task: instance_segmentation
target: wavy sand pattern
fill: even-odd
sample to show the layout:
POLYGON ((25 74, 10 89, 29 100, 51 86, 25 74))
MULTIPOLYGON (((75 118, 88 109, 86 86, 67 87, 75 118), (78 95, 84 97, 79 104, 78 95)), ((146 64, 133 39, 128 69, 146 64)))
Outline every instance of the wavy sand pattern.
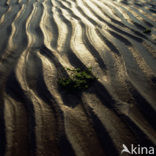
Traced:
POLYGON ((0 104, 0 156, 57 156, 61 155, 68 156, 102 156, 106 155, 115 156, 120 155, 123 143, 130 147, 130 144, 138 144, 146 146, 154 146, 156 143, 156 77, 156 0, 142 0, 138 1, 134 0, 1 0, 0 3, 0 104), (92 73, 100 78, 95 82, 91 88, 79 95, 67 94, 58 89, 57 82, 60 75, 67 75, 66 67, 73 68, 81 67, 86 68, 92 66, 92 73), (142 32, 147 28, 151 29, 151 34, 146 34, 142 32))

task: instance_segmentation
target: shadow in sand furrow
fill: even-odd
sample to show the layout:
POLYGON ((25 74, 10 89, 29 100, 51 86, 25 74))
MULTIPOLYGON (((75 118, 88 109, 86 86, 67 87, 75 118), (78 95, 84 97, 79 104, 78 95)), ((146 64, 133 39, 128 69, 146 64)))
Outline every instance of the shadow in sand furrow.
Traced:
POLYGON ((129 2, 127 0, 123 0, 119 2, 123 4, 125 5, 129 5, 129 2))
POLYGON ((64 1, 67 5, 71 7, 73 5, 70 3, 73 3, 69 0, 70 1, 65 0, 64 1))
POLYGON ((147 4, 151 6, 151 8, 156 9, 156 4, 152 3, 154 4, 148 2, 147 4))
POLYGON ((132 46, 131 42, 127 40, 127 39, 115 32, 110 30, 108 30, 111 35, 118 39, 126 45, 128 46, 132 46))
MULTIPOLYGON (((134 30, 133 25, 128 22, 124 17, 125 16, 123 16, 121 11, 119 11, 118 7, 115 6, 117 5, 110 5, 109 3, 109 5, 105 3, 103 4, 107 5, 110 9, 111 8, 115 16, 116 16, 121 19, 125 26, 126 24, 127 28, 131 30, 132 32, 134 30)), ((150 20, 136 9, 131 7, 132 10, 137 14, 143 18, 142 22, 146 24, 148 26, 153 27, 153 23, 152 25, 153 22, 150 20)), ((134 32, 135 34, 135 31, 134 32)))
MULTIPOLYGON (((148 39, 148 37, 143 34, 143 31, 141 32, 135 30, 131 28, 128 29, 130 30, 136 35, 142 38, 143 39, 149 40, 148 39)), ((146 29, 145 27, 144 31, 146 29)))
MULTIPOLYGON (((112 18, 106 14, 105 14, 111 21, 112 22, 115 24, 116 24, 122 27, 126 27, 123 23, 117 20, 112 18)), ((104 13, 104 12, 103 11, 103 13, 104 13)))
MULTIPOLYGON (((88 39, 88 37, 86 35, 86 28, 85 24, 81 21, 80 23, 79 20, 80 22, 80 18, 78 16, 74 15, 74 13, 68 8, 62 4, 60 5, 65 7, 64 8, 67 10, 71 17, 75 18, 76 19, 80 24, 82 28, 83 34, 82 38, 85 46, 97 61, 97 62, 103 71, 104 69, 105 71, 106 67, 103 61, 97 51, 93 46, 88 39)), ((70 21, 68 20, 63 16, 62 17, 63 21, 67 23, 68 23, 68 33, 69 33, 71 29, 72 31, 72 26, 70 21)), ((68 51, 68 55, 70 58, 75 56, 70 53, 73 53, 71 49, 69 47, 68 51)), ((69 46, 71 38, 71 32, 70 35, 70 39, 69 37, 66 43, 66 45, 68 45, 69 46)), ((74 63, 79 64, 78 61, 75 62, 75 59, 74 61, 74 63)), ((76 61, 77 60, 79 59, 76 59, 76 61)))
MULTIPOLYGON (((87 28, 85 24, 81 21, 80 23, 79 20, 80 21, 79 17, 77 17, 78 16, 74 15, 72 11, 68 8, 66 7, 62 4, 61 3, 61 7, 62 5, 67 9, 68 13, 72 16, 70 17, 75 17, 76 16, 77 21, 78 21, 80 25, 81 25, 83 33, 82 34, 82 38, 85 46, 93 56, 101 68, 105 73, 106 67, 103 60, 102 59, 98 52, 94 47, 89 40, 88 36, 86 34, 87 28)), ((63 16, 61 16, 61 19, 66 23, 68 23, 68 31, 69 33, 71 29, 72 31, 72 26, 70 21, 68 20, 63 16)), ((66 45, 69 45, 70 44, 71 34, 70 32, 70 37, 69 37, 67 42, 66 45)))
MULTIPOLYGON (((134 40, 137 40, 138 42, 142 42, 142 39, 135 36, 122 30, 121 29, 116 27, 117 26, 113 26, 110 22, 108 22, 98 15, 86 2, 84 2, 86 7, 93 13, 95 17, 106 24, 114 30, 121 33, 122 34, 126 35, 134 40)), ((92 21, 91 23, 94 25, 101 27, 98 23, 89 17, 89 16, 85 14, 85 12, 79 7, 78 9, 82 15, 90 21, 90 18, 92 21)), ((123 26, 127 28, 140 37, 142 37, 144 39, 148 39, 147 37, 138 31, 135 30, 123 24, 122 23, 122 28, 123 26)), ((101 11, 105 14, 106 14, 107 17, 111 19, 112 20, 112 18, 110 18, 111 17, 107 15, 104 11, 101 11)), ((117 23, 120 27, 121 24, 118 24, 122 22, 117 22, 117 19, 116 21, 116 25, 117 23)))
POLYGON ((155 14, 156 14, 156 10, 155 9, 151 9, 150 7, 149 11, 155 14))
POLYGON ((62 135, 59 137, 59 142, 58 142, 61 152, 61 156, 68 156, 66 155, 71 156, 75 156, 74 150, 73 150, 72 146, 68 140, 66 136, 66 134, 62 135))
POLYGON ((35 122, 34 107, 32 103, 27 97, 27 96, 23 91, 19 83, 16 78, 14 71, 12 72, 11 72, 6 83, 6 93, 10 96, 17 101, 22 102, 24 106, 27 113, 28 123, 28 131, 29 139, 28 137, 29 142, 30 156, 34 156, 36 151, 36 144, 35 127, 36 122, 35 124, 35 122))
POLYGON ((104 4, 108 7, 111 8, 112 11, 114 15, 117 19, 120 19, 123 24, 129 27, 132 27, 131 23, 125 19, 125 18, 122 13, 119 9, 120 8, 116 7, 116 5, 111 6, 113 5, 104 4))
MULTIPOLYGON (((68 58, 70 54, 73 53, 73 52, 70 46, 71 36, 72 38, 72 33, 73 29, 72 24, 64 15, 63 17, 62 9, 61 11, 58 7, 57 10, 59 14, 60 19, 67 25, 67 29, 68 29, 66 36, 66 39, 64 43, 65 47, 64 45, 64 51, 67 52, 68 58)), ((76 15, 68 8, 63 4, 60 2, 59 1, 59 5, 63 6, 69 14, 69 15, 78 21, 82 20, 76 15)))
POLYGON ((14 54, 11 54, 10 52, 10 57, 11 55, 13 56, 17 55, 19 56, 22 51, 27 47, 28 41, 26 31, 27 31, 26 29, 26 25, 27 19, 31 13, 31 10, 32 6, 27 7, 26 5, 23 5, 20 11, 19 10, 20 14, 20 15, 18 14, 16 19, 12 24, 12 28, 15 30, 11 33, 11 37, 13 38, 10 38, 11 44, 11 45, 7 47, 10 48, 14 49, 14 54))
MULTIPOLYGON (((55 48, 56 48, 58 40, 58 35, 59 31, 58 33, 58 27, 54 18, 55 11, 54 13, 53 8, 54 7, 51 0, 46 2, 45 3, 46 8, 44 7, 45 10, 47 7, 47 12, 49 16, 48 15, 48 19, 50 22, 50 27, 51 25, 50 30, 52 32, 53 36, 51 43, 51 46, 55 48)), ((46 24, 45 22, 44 24, 46 24)))
MULTIPOLYGON (((90 11, 93 12, 94 16, 98 19, 106 24, 115 31, 116 31, 131 38, 132 39, 138 42, 142 42, 144 38, 145 39, 148 39, 146 36, 139 32, 133 29, 126 26, 126 27, 132 31, 134 33, 139 36, 143 38, 142 40, 141 38, 134 36, 136 35, 133 35, 125 31, 121 30, 121 28, 118 28, 114 25, 109 22, 108 22, 98 15, 97 14, 94 10, 87 5, 87 3, 85 3, 85 4, 90 11)), ((87 16, 83 10, 79 7, 79 11, 81 12, 84 17, 86 17, 90 22, 90 17, 87 16)), ((93 22, 91 23, 97 26, 101 27, 97 22, 92 19, 93 22)))
POLYGON ((56 116, 55 117, 57 125, 57 129, 58 128, 56 131, 57 135, 57 139, 56 141, 58 145, 59 150, 60 148, 61 156, 66 156, 66 155, 70 156, 74 156, 75 155, 72 146, 68 140, 66 134, 65 135, 64 124, 64 119, 62 110, 58 107, 56 102, 55 101, 55 100, 47 89, 45 82, 44 84, 43 76, 39 75, 38 83, 36 84, 38 84, 37 91, 39 97, 43 100, 49 105, 50 105, 56 116), (53 106, 55 102, 55 109, 53 106), (57 105, 57 110, 56 108, 57 105), (56 109, 55 111, 53 110, 56 109), (57 119, 60 118, 62 119, 57 119), (61 120, 61 124, 60 122, 61 120))
POLYGON ((93 85, 93 86, 90 91, 91 92, 96 94, 96 95, 105 106, 113 110, 114 110, 115 107, 114 106, 115 101, 114 101, 113 97, 109 94, 108 90, 98 81, 96 81, 93 85))
POLYGON ((136 16, 136 14, 135 16, 131 10, 129 10, 131 9, 120 5, 119 7, 120 7, 123 12, 124 13, 129 17, 130 21, 132 21, 138 24, 143 26, 144 24, 145 23, 141 23, 143 22, 139 20, 136 16))
POLYGON ((141 4, 140 4, 136 2, 134 2, 134 6, 135 5, 138 7, 143 7, 145 5, 141 4))
POLYGON ((119 6, 118 8, 116 3, 112 3, 110 4, 109 0, 108 2, 106 1, 102 1, 101 4, 105 6, 110 9, 111 9, 111 10, 114 15, 115 16, 120 19, 121 19, 123 23, 125 22, 128 22, 126 21, 125 20, 125 19, 120 10, 120 8, 119 6), (124 21, 124 22, 123 22, 123 21, 124 21))
POLYGON ((55 66, 57 70, 59 76, 60 75, 61 76, 62 75, 66 77, 68 77, 68 75, 66 71, 59 61, 53 53, 56 53, 50 50, 45 46, 44 46, 40 49, 40 53, 49 59, 49 61, 53 63, 55 66))
MULTIPOLYGON (((37 88, 33 88, 33 89, 37 94, 45 103, 49 105, 54 113, 56 122, 57 125, 55 126, 57 127, 56 132, 57 138, 56 140, 58 147, 60 150, 62 156, 68 155, 71 156, 75 156, 74 151, 70 143, 67 138, 66 133, 65 135, 64 122, 64 118, 63 113, 61 109, 55 100, 55 99, 52 95, 47 88, 47 87, 44 80, 43 74, 42 63, 40 59, 39 59, 36 55, 34 60, 37 64, 36 68, 38 68, 39 69, 37 75, 38 78, 36 82, 37 86, 37 88)), ((64 70, 64 69, 58 61, 46 47, 45 46, 43 51, 43 49, 40 50, 41 54, 45 56, 51 61, 52 61, 56 68, 58 69, 60 68, 64 70)), ((28 83, 30 82, 28 81, 27 81, 28 83)))
POLYGON ((3 40, 0 40, 0 57, 2 56, 8 44, 8 41, 12 31, 12 27, 11 25, 14 21, 18 13, 18 11, 22 8, 18 6, 16 7, 14 7, 9 10, 4 16, 5 16, 4 22, 0 25, 0 36, 3 36, 3 40))
POLYGON ((15 50, 10 49, 12 50, 5 50, 4 56, 6 54, 7 54, 5 58, 1 60, 1 63, 7 68, 7 72, 8 71, 14 67, 17 63, 17 62, 23 51, 27 46, 28 45, 28 41, 26 33, 26 26, 25 26, 27 19, 31 13, 31 6, 28 7, 27 6, 24 10, 23 9, 21 14, 16 20, 15 22, 14 20, 14 26, 15 32, 11 32, 13 33, 12 40, 13 43, 17 43, 11 46, 16 46, 12 48, 15 50))
MULTIPOLYGON (((62 15, 62 11, 61 10, 57 8, 58 12, 59 12, 59 16, 62 20, 62 21, 68 25, 67 30, 68 28, 68 33, 67 35, 68 37, 65 42, 66 46, 68 46, 67 53, 68 58, 70 63, 76 67, 78 67, 78 66, 82 68, 83 69, 87 69, 85 66, 74 53, 71 47, 70 48, 70 44, 72 33, 71 34, 72 26, 71 22, 62 15)), ((73 12, 68 9, 67 8, 68 13, 73 17, 77 17, 76 18, 79 22, 80 18, 73 14, 73 12)))
POLYGON ((90 41, 87 35, 87 28, 83 22, 80 22, 80 24, 82 28, 82 37, 84 44, 89 51, 95 59, 99 65, 101 69, 105 72, 106 72, 106 64, 105 66, 104 62, 99 54, 99 53, 94 47, 90 41))
MULTIPOLYGON (((46 104, 50 105, 55 115, 56 115, 57 111, 57 109, 55 108, 53 103, 56 103, 54 97, 51 94, 47 88, 47 87, 44 81, 42 66, 42 63, 39 57, 35 54, 34 54, 31 52, 28 57, 27 61, 26 72, 26 80, 29 87, 30 88, 37 93, 37 94, 46 104), (29 73, 33 73, 31 72, 35 72, 35 77, 34 77, 29 73)), ((42 49, 41 50, 41 54, 47 57, 47 54, 45 54, 45 50, 44 49, 44 53, 42 49)), ((59 68, 57 65, 57 69, 59 68)), ((54 105, 58 106, 56 104, 54 105)))
POLYGON ((64 10, 68 9, 67 10, 69 9, 60 1, 56 1, 58 5, 59 5, 61 9, 66 9, 64 10))
POLYGON ((25 6, 26 7, 22 7, 25 8, 20 12, 20 16, 18 17, 14 23, 12 23, 13 26, 15 30, 13 31, 16 31, 12 33, 14 34, 11 39, 14 44, 16 45, 18 45, 14 47, 16 47, 18 50, 21 49, 23 49, 21 50, 25 49, 28 43, 26 32, 26 28, 25 26, 27 19, 29 16, 31 12, 31 8, 30 10, 29 8, 25 6), (18 46, 18 49, 17 47, 18 46))
POLYGON ((140 24, 136 23, 138 22, 133 21, 132 22, 138 29, 142 31, 146 29, 145 27, 140 24))
POLYGON ((151 79, 154 85, 156 86, 156 77, 152 77, 151 79))
POLYGON ((124 123, 126 123, 126 125, 130 128, 132 132, 135 136, 138 144, 139 144, 144 147, 144 146, 147 147, 155 147, 154 143, 152 142, 151 141, 143 131, 127 116, 123 115, 121 115, 122 120, 123 118, 124 123))
POLYGON ((100 6, 95 3, 97 2, 92 1, 92 2, 101 12, 115 24, 116 24, 122 27, 125 27, 125 24, 124 24, 118 20, 113 18, 112 16, 111 18, 111 15, 107 13, 107 9, 106 11, 100 6))
POLYGON ((132 20, 133 22, 136 21, 134 22, 140 23, 140 24, 145 26, 143 20, 141 20, 137 17, 140 17, 145 20, 149 22, 154 25, 155 25, 155 24, 154 20, 153 21, 152 19, 148 17, 151 16, 152 17, 153 15, 153 19, 154 19, 153 13, 152 15, 150 11, 150 10, 146 8, 142 8, 141 12, 140 9, 133 7, 129 6, 129 9, 124 9, 126 8, 121 7, 125 12, 126 10, 126 12, 131 19, 134 19, 132 20))
MULTIPOLYGON (((111 150, 112 151, 111 149, 113 149, 113 155, 118 155, 117 150, 113 148, 115 148, 114 142, 113 144, 111 137, 109 135, 109 131, 108 133, 106 129, 104 129, 103 125, 96 115, 94 113, 91 108, 88 107, 89 111, 89 116, 91 116, 93 121, 92 125, 93 125, 98 137, 100 137, 103 145, 104 145, 104 150, 108 145, 108 143, 110 148, 108 149, 107 150, 109 156, 110 152, 112 156, 111 150), (105 134, 106 132, 106 136, 105 134)), ((132 143, 134 144, 138 144, 142 146, 150 147, 152 147, 150 146, 155 147, 155 146, 143 131, 130 119, 126 116, 125 115, 116 113, 117 116, 124 122, 126 127, 131 131, 135 138, 135 142, 132 143)))
POLYGON ((38 48, 42 47, 43 43, 43 39, 44 39, 43 33, 40 27, 41 17, 42 19, 43 14, 43 10, 44 8, 42 3, 37 2, 33 4, 33 8, 31 13, 29 17, 29 23, 27 23, 27 30, 28 34, 27 32, 29 38, 31 38, 31 39, 28 46, 35 47, 35 48, 38 47, 38 48))
POLYGON ((4 53, 5 56, 5 51, 9 57, 10 60, 16 62, 17 60, 16 58, 15 60, 12 58, 18 57, 25 48, 26 48, 27 44, 28 40, 27 42, 26 28, 25 26, 27 19, 31 12, 31 6, 27 7, 28 6, 24 6, 19 10, 20 14, 19 16, 19 12, 16 16, 13 22, 11 27, 7 27, 10 29, 7 31, 10 31, 10 35, 8 39, 8 40, 12 41, 10 42, 15 44, 11 44, 11 47, 13 47, 14 51, 14 52, 11 50, 5 50, 5 48, 10 48, 9 46, 7 47, 7 43, 5 46, 3 50, 3 51, 4 52, 1 52, 1 56, 4 53), (12 27, 15 30, 13 31, 12 32, 12 27), (11 37, 13 38, 10 38, 11 37))
POLYGON ((32 11, 32 6, 30 5, 29 7, 25 5, 23 5, 22 10, 21 8, 20 14, 12 25, 14 26, 15 32, 13 34, 12 39, 11 39, 14 44, 17 51, 25 49, 28 43, 27 35, 26 31, 27 33, 26 25, 27 19, 31 13, 32 11))
POLYGON ((143 21, 147 26, 152 28, 153 26, 154 28, 153 24, 152 24, 144 19, 143 21))
POLYGON ((69 49, 70 43, 72 32, 72 25, 70 21, 64 17, 61 9, 57 8, 56 11, 57 9, 58 15, 59 17, 64 24, 67 25, 67 30, 68 30, 66 34, 66 38, 64 43, 64 47, 63 51, 65 52, 69 49))
MULTIPOLYGON (((125 24, 115 19, 110 17, 106 12, 105 14, 105 10, 104 12, 99 6, 97 6, 103 13, 106 17, 107 17, 115 24, 119 25, 120 27, 127 28, 134 33, 134 34, 139 36, 143 38, 144 39, 149 39, 147 37, 138 31, 133 28, 132 29, 133 25, 130 26, 129 24, 125 24)), ((146 28, 141 25, 135 22, 134 23, 138 26, 139 25, 142 29, 140 30, 146 30, 144 29, 146 28)), ((103 19, 101 20, 105 22, 105 20, 103 19)), ((152 25, 153 24, 149 25, 152 26, 152 25)), ((98 14, 97 17, 98 19, 98 14)), ((150 24, 149 21, 148 23, 150 24)))
POLYGON ((135 87, 135 86, 132 85, 130 81, 129 83, 127 80, 127 84, 131 87, 128 88, 130 88, 129 90, 133 97, 134 98, 139 110, 143 113, 146 118, 153 128, 156 129, 156 120, 154 120, 156 117, 156 112, 154 108, 152 108, 151 104, 147 102, 147 101, 138 91, 135 87))
POLYGON ((154 21, 152 21, 152 20, 148 18, 146 14, 152 15, 151 14, 151 13, 145 9, 144 9, 141 11, 138 10, 138 8, 132 7, 129 8, 136 14, 142 18, 141 22, 146 24, 147 26, 146 22, 148 22, 151 26, 152 27, 153 27, 154 21), (143 11, 143 12, 142 13, 142 11, 143 11), (143 13, 144 12, 146 13, 143 13))
MULTIPOLYGON (((154 3, 152 4, 153 3, 149 4, 151 6, 149 8, 156 11, 156 5, 154 3)), ((154 11, 154 13, 155 13, 155 12, 154 11)))
POLYGON ((83 16, 91 23, 95 26, 97 26, 101 28, 101 25, 94 20, 86 14, 84 10, 79 6, 77 6, 77 8, 82 15, 83 16))
POLYGON ((6 134, 5 121, 4 116, 5 118, 4 111, 4 105, 3 98, 2 96, 1 98, 2 94, 1 92, 0 99, 0 155, 3 156, 5 155, 6 147, 6 134))
MULTIPOLYGON (((153 101, 156 99, 153 97, 155 90, 155 89, 153 86, 149 86, 148 82, 149 82, 148 74, 144 71, 144 68, 146 68, 146 66, 143 68, 142 68, 140 63, 136 57, 137 53, 144 53, 145 49, 145 47, 144 49, 141 44, 140 46, 136 45, 136 43, 132 42, 132 45, 135 45, 135 50, 133 47, 129 49, 128 47, 121 42, 120 41, 120 40, 115 38, 114 40, 112 37, 112 39, 114 42, 114 46, 119 48, 118 49, 123 59, 125 68, 128 75, 133 82, 137 82, 137 87, 139 88, 144 92, 143 90, 149 88, 149 93, 146 91, 145 91, 148 96, 150 97, 149 99, 153 101)), ((151 57, 149 65, 151 65, 153 62, 153 58, 151 57)), ((145 62, 149 56, 149 54, 145 57, 145 59, 146 57, 145 62)), ((142 56, 138 56, 141 58, 142 58, 142 56)), ((109 36, 108 37, 109 39, 109 36)))
POLYGON ((88 112, 90 119, 91 117, 92 122, 93 123, 91 123, 94 129, 101 144, 107 156, 118 156, 119 154, 116 148, 114 143, 113 143, 112 139, 109 134, 109 133, 101 122, 96 115, 89 106, 88 108, 88 112))
MULTIPOLYGON (((0 42, 1 47, 0 45, 0 59, 1 59, 3 55, 6 51, 5 50, 7 47, 9 39, 9 35, 10 36, 12 31, 12 27, 10 26, 8 26, 6 30, 2 32, 8 34, 6 35, 7 37, 6 36, 2 42, 0 42), (6 42, 6 40, 7 40, 7 41, 6 42), (4 43, 3 44, 3 42, 4 42, 4 43), (2 43, 2 44, 1 45, 1 43, 2 43)), ((3 34, 2 35, 3 37, 3 34)))
MULTIPOLYGON (((114 24, 118 24, 120 26, 127 28, 137 35, 143 38, 144 39, 148 39, 146 36, 139 32, 123 24, 124 25, 119 24, 122 22, 120 22, 116 20, 115 19, 114 24)), ((101 21, 102 21, 107 24, 111 24, 111 23, 105 20, 101 17, 88 5, 86 5, 88 4, 84 2, 88 9, 92 12, 93 12, 94 16, 96 17, 101 21)), ((139 25, 142 29, 140 30, 146 30, 144 29, 146 28, 141 25, 135 22, 133 24, 137 26, 137 29, 139 25)), ((107 17, 111 19, 112 22, 112 18, 111 18, 105 13, 107 16, 107 17)))
POLYGON ((69 49, 68 53, 67 53, 70 64, 72 64, 75 68, 80 67, 82 68, 80 69, 88 69, 86 67, 81 61, 75 54, 72 49, 69 49))
MULTIPOLYGON (((117 46, 119 50, 122 55, 123 59, 124 60, 126 69, 130 78, 133 79, 134 82, 137 82, 138 87, 139 87, 143 90, 144 88, 149 87, 150 91, 151 94, 152 92, 152 95, 151 95, 148 93, 146 94, 151 97, 150 101, 152 99, 154 102, 154 97, 151 96, 153 95, 154 95, 155 88, 150 88, 147 83, 148 78, 147 76, 138 65, 138 62, 131 53, 131 51, 127 49, 127 47, 122 44, 118 40, 115 40, 114 44, 116 48, 117 46), (144 83, 141 83, 141 79, 142 81, 144 83), (121 46, 122 45, 122 48, 121 46)), ((141 50, 144 51, 144 49, 141 50)), ((146 58, 148 58, 147 55, 146 58)), ((150 60, 152 61, 151 58, 150 60)))
POLYGON ((126 22, 123 16, 119 10, 117 6, 116 8, 116 4, 111 3, 113 4, 107 3, 107 1, 103 1, 105 2, 101 2, 101 6, 99 2, 98 7, 100 7, 102 12, 105 14, 106 14, 109 16, 111 15, 107 14, 107 12, 104 10, 103 10, 102 6, 106 6, 105 7, 110 9, 113 14, 114 17, 121 20, 125 26, 125 21, 127 24, 127 20, 126 22))
MULTIPOLYGON (((107 20, 104 20, 101 16, 96 13, 96 11, 94 11, 94 9, 88 5, 85 1, 83 1, 84 5, 96 18, 100 21, 105 22, 107 20)), ((108 14, 107 17, 109 17, 108 14)))
POLYGON ((142 39, 131 34, 118 28, 115 26, 107 22, 107 25, 114 30, 124 35, 125 35, 130 38, 138 42, 143 42, 143 39, 142 39))
MULTIPOLYGON (((72 17, 77 20, 81 20, 78 16, 73 13, 70 8, 66 7, 63 3, 62 5, 62 2, 59 2, 60 6, 62 6, 70 15, 72 17)), ((67 0, 66 3, 68 3, 67 0)))
POLYGON ((156 73, 156 67, 155 69, 156 64, 155 57, 153 57, 152 53, 150 53, 149 49, 148 49, 144 46, 141 44, 141 45, 134 42, 132 43, 134 44, 136 49, 141 55, 145 61, 146 63, 151 69, 154 74, 156 73))
MULTIPOLYGON (((84 112, 87 117, 87 119, 90 124, 91 128, 95 131, 97 139, 99 140, 101 146, 102 146, 104 153, 104 155, 117 156, 118 154, 118 153, 113 142, 111 137, 109 135, 109 131, 108 133, 104 126, 88 105, 82 101, 81 94, 71 94, 63 92, 60 89, 61 96, 64 103, 66 105, 73 108, 77 105, 80 104, 82 107, 84 112), (109 147, 109 148, 106 147, 110 146, 109 147)), ((96 148, 95 146, 94 148, 96 148)), ((97 152, 98 154, 98 151, 97 152)))
MULTIPOLYGON (((148 40, 148 37, 147 37, 143 34, 143 32, 146 28, 143 28, 143 27, 141 29, 139 29, 139 31, 137 31, 137 30, 127 27, 130 31, 132 31, 135 35, 138 35, 139 37, 142 37, 144 39, 148 40), (141 31, 140 33, 139 31, 141 31)), ((138 25, 137 24, 135 24, 132 22, 134 24, 134 26, 138 27, 138 25), (137 25, 137 26, 136 26, 137 25)), ((133 26, 133 25, 132 25, 133 26)))
MULTIPOLYGON (((71 26, 71 22, 69 20, 66 19, 66 17, 63 15, 62 10, 60 8, 57 8, 57 11, 59 13, 59 16, 61 20, 69 27, 68 30, 73 30, 71 29, 73 27, 71 26)), ((67 31, 70 32, 70 31, 67 31)), ((71 35, 70 35, 71 36, 71 35)), ((70 38, 71 38, 71 37, 70 38)))
POLYGON ((120 56, 120 53, 117 48, 112 44, 114 43, 111 42, 105 37, 104 36, 100 31, 99 29, 96 29, 97 34, 105 43, 110 49, 110 50, 119 56, 120 56))

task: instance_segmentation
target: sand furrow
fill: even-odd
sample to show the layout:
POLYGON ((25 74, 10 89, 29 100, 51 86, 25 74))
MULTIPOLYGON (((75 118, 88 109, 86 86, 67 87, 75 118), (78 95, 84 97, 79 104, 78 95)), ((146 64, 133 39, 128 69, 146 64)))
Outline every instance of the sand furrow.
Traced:
POLYGON ((1 16, 2 21, 1 19, 1 24, 0 26, 1 30, 0 35, 3 36, 3 40, 0 41, 0 51, 1 51, 0 55, 1 57, 4 52, 5 52, 5 48, 7 47, 9 37, 12 31, 12 29, 11 25, 14 20, 15 20, 16 16, 17 15, 19 10, 20 10, 20 7, 18 6, 14 6, 16 7, 10 7, 7 12, 2 18, 1 16), (6 17, 8 18, 5 18, 6 17))

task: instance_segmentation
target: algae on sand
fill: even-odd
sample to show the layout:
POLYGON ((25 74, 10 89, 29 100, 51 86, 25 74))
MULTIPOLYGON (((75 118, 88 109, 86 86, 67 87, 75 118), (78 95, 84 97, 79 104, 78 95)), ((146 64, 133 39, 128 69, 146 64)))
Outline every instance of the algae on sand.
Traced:
POLYGON ((86 69, 88 70, 83 70, 79 68, 73 69, 71 69, 67 68, 67 69, 70 73, 69 78, 60 78, 58 81, 58 83, 61 88, 67 90, 65 91, 74 92, 78 92, 83 91, 89 88, 93 82, 94 81, 97 79, 92 73, 91 70, 91 68, 86 69))

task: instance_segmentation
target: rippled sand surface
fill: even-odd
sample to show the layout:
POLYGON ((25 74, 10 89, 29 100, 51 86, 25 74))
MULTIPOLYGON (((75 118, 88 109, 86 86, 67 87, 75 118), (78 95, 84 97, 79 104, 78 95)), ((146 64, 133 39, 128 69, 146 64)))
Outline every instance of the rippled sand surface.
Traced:
POLYGON ((122 145, 139 144, 142 146, 152 146, 156 145, 156 44, 156 0, 45 0, 0 0, 0 156, 75 156, 115 156, 119 155, 122 149, 122 145), (61 77, 69 74, 66 70, 67 66, 69 68, 84 68, 92 67, 92 73, 99 78, 88 90, 76 95, 67 93, 62 90, 58 89, 57 81, 61 77), (143 33, 146 28, 150 29, 151 33, 143 33))

